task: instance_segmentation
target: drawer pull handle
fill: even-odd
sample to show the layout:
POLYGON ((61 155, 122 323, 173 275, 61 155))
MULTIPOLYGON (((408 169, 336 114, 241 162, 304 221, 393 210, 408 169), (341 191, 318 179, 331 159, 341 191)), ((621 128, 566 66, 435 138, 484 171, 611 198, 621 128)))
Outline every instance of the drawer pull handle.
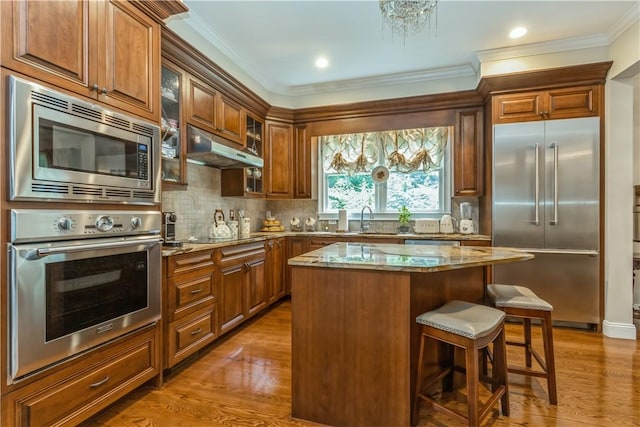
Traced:
POLYGON ((199 328, 195 330, 190 333, 193 336, 201 333, 203 329, 199 328))
POLYGON ((197 289, 191 290, 190 294, 191 293, 193 295, 197 294, 201 292, 202 292, 202 288, 197 289))
POLYGON ((100 386, 104 384, 109 381, 110 377, 108 376, 105 377, 105 378, 100 381, 97 382, 90 385, 89 387, 91 388, 95 388, 100 386))

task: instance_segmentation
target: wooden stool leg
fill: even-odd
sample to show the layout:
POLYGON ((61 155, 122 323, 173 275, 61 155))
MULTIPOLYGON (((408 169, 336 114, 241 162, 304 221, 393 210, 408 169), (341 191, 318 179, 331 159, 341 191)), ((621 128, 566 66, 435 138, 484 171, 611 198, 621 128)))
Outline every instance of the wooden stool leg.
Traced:
POLYGON ((421 393, 423 378, 422 379, 424 362, 425 335, 421 333, 421 337, 419 354, 417 370, 417 375, 415 387, 414 404, 412 414, 412 426, 416 425, 418 421, 419 409, 419 404, 421 399, 419 397, 421 393))
POLYGON ((478 426, 480 421, 479 418, 479 404, 478 400, 479 396, 479 368, 478 351, 472 347, 466 349, 465 353, 466 365, 467 402, 468 404, 468 414, 469 426, 478 426))
POLYGON ((523 318, 524 334, 524 340, 525 344, 524 348, 525 352, 525 359, 526 367, 531 368, 532 366, 532 362, 531 347, 532 343, 531 334, 531 318, 523 318))
POLYGON ((506 356, 506 340, 504 328, 494 342, 494 372, 493 376, 498 385, 504 385, 505 391, 501 398, 501 408, 503 416, 509 416, 510 414, 509 392, 508 385, 508 376, 506 356))
POLYGON ((551 312, 548 311, 543 314, 542 322, 543 336, 543 341, 545 356, 545 361, 547 373, 548 391, 550 404, 557 405, 557 393, 556 384, 555 363, 553 341, 553 334, 551 316, 551 312))

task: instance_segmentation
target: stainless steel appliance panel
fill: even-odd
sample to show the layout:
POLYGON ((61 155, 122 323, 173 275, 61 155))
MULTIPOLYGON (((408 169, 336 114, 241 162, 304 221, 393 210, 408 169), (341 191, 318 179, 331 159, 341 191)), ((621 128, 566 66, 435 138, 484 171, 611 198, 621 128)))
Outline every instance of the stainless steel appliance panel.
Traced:
POLYGON ((562 120, 545 121, 545 221, 545 248, 597 250, 599 238, 599 117, 562 120))
POLYGON ((494 244, 500 246, 544 248, 544 187, 543 183, 544 175, 544 122, 532 122, 497 126, 494 127, 494 165, 493 169, 494 191, 494 207, 492 211, 493 236, 494 244))
POLYGON ((134 117, 109 111, 102 107, 13 76, 8 76, 8 99, 7 118, 9 157, 9 196, 11 200, 40 200, 146 204, 159 204, 161 192, 160 155, 160 130, 157 124, 143 121, 134 117))
POLYGON ((554 308, 552 318, 556 321, 585 324, 598 324, 600 320, 599 315, 599 258, 596 251, 577 251, 573 253, 538 252, 534 250, 528 250, 535 255, 535 259, 523 262, 495 265, 493 269, 493 279, 494 283, 515 284, 528 287, 538 295, 552 304, 554 308))

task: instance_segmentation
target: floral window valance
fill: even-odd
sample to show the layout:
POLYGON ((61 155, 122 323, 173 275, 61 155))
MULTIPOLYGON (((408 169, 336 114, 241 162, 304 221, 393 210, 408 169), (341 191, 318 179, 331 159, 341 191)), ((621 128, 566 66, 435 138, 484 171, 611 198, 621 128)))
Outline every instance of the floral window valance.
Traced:
POLYGON ((375 165, 382 165, 392 170, 406 173, 420 170, 427 172, 440 167, 450 135, 449 127, 434 127, 432 128, 423 128, 326 136, 322 138, 322 157, 324 170, 351 174, 359 172, 370 172, 375 165))

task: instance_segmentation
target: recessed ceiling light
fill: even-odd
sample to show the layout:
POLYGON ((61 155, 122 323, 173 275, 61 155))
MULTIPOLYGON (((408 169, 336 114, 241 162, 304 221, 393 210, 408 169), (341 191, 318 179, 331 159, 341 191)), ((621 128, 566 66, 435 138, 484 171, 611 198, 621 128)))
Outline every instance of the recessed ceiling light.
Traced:
POLYGON ((519 38, 523 36, 527 33, 527 29, 524 27, 519 26, 521 27, 516 27, 510 31, 509 37, 515 39, 515 38, 519 38))
POLYGON ((327 67, 329 63, 327 59, 323 57, 319 57, 315 62, 316 67, 321 68, 325 68, 327 67))

